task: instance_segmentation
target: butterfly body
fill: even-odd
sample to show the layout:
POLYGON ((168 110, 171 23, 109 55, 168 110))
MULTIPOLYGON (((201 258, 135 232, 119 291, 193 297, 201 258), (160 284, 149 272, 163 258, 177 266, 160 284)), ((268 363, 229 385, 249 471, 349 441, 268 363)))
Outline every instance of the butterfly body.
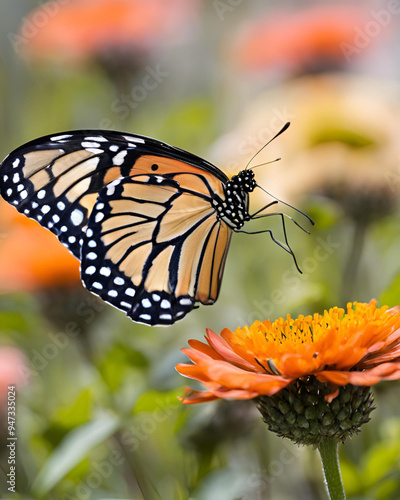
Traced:
POLYGON ((230 179, 218 168, 195 155, 147 137, 117 132, 91 130, 67 132, 38 139, 18 148, 2 161, 0 168, 0 192, 4 199, 54 233, 59 239, 81 262, 81 277, 87 289, 123 311, 135 321, 151 325, 169 325, 182 318, 200 303, 213 304, 218 296, 232 232, 240 230, 251 217, 249 213, 249 194, 255 187, 254 172, 245 169, 230 179))

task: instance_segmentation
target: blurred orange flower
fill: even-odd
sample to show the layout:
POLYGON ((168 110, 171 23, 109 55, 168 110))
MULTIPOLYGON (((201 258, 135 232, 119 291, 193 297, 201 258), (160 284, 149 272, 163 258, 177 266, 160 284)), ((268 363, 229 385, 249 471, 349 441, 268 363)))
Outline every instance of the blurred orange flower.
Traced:
MULTIPOLYGON (((368 18, 369 12, 364 8, 353 5, 339 5, 329 4, 322 6, 318 5, 304 10, 281 12, 260 20, 248 26, 239 38, 235 51, 235 59, 242 68, 250 71, 271 69, 272 67, 311 70, 325 68, 338 63, 342 65, 346 63, 343 44, 354 45, 354 39, 357 33, 354 29, 363 25, 368 18)), ((357 52, 356 46, 353 52, 357 52)))
POLYGON ((175 37, 177 31, 184 32, 185 23, 193 12, 197 0, 113 0, 72 0, 61 4, 55 0, 42 5, 30 13, 21 26, 20 33, 22 40, 26 39, 26 51, 32 57, 80 60, 103 54, 111 48, 122 47, 134 49, 139 53, 145 52, 161 42, 175 37))
POLYGON ((178 364, 176 368, 184 376, 200 381, 208 390, 200 392, 186 388, 182 403, 191 404, 214 400, 219 398, 248 399, 274 395, 295 381, 307 382, 310 377, 331 387, 331 392, 325 396, 325 400, 330 402, 339 394, 339 387, 349 384, 355 386, 371 386, 382 380, 395 380, 400 378, 400 306, 389 310, 387 306, 379 308, 374 300, 367 304, 354 302, 347 305, 347 312, 341 308, 333 307, 322 315, 318 314, 292 319, 289 314, 286 320, 281 318, 273 322, 269 320, 263 322, 257 321, 249 327, 238 328, 233 332, 224 328, 220 336, 207 329, 206 343, 195 340, 189 341, 190 347, 182 350, 195 364, 178 364))
POLYGON ((36 222, 19 213, 7 203, 0 201, 0 292, 27 291, 56 286, 74 286, 80 283, 79 263, 57 239, 53 234, 43 228, 36 222))

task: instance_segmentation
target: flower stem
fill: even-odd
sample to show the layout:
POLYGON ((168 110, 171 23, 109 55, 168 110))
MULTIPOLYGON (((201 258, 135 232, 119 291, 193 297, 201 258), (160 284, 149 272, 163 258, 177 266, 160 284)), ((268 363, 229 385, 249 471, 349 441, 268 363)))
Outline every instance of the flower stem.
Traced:
POLYGON ((342 481, 338 453, 338 442, 334 439, 324 439, 318 447, 321 459, 325 483, 328 495, 330 500, 345 500, 346 497, 342 481))

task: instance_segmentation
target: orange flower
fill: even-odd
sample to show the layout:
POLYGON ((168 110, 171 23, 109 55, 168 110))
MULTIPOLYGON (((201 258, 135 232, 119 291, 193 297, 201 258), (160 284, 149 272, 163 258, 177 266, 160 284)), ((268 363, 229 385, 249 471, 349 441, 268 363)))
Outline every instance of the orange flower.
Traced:
POLYGON ((110 48, 122 47, 135 49, 139 54, 161 44, 182 30, 198 0, 149 0, 145 2, 140 0, 76 0, 60 3, 55 0, 46 3, 31 12, 20 28, 20 36, 28 54, 34 57, 49 57, 78 60, 103 54, 110 48))
POLYGON ((43 228, 36 222, 19 213, 15 209, 5 202, 0 202, 0 292, 28 291, 60 285, 65 286, 80 284, 79 262, 59 242, 55 236, 43 228))
POLYGON ((387 306, 379 308, 374 300, 367 304, 354 302, 347 305, 347 310, 335 307, 321 314, 293 319, 288 315, 286 321, 282 318, 275 321, 257 321, 249 327, 238 328, 233 332, 225 328, 219 336, 208 329, 206 338, 207 344, 194 340, 189 341, 190 348, 182 350, 195 364, 178 364, 176 368, 184 376, 200 381, 209 391, 199 392, 186 388, 182 399, 185 404, 199 403, 220 398, 251 399, 261 396, 272 396, 295 381, 306 382, 311 378, 330 387, 331 392, 324 397, 329 403, 339 394, 339 387, 349 384, 355 386, 371 386, 382 380, 400 379, 400 306, 389 310, 387 306))
POLYGON ((238 42, 235 55, 235 59, 243 68, 252 71, 274 68, 312 69, 319 66, 325 67, 334 62, 342 64, 346 63, 343 50, 343 44, 353 46, 357 33, 356 28, 360 29, 369 18, 370 14, 365 8, 356 7, 352 5, 318 5, 305 10, 293 12, 286 11, 257 21, 248 26, 238 42))

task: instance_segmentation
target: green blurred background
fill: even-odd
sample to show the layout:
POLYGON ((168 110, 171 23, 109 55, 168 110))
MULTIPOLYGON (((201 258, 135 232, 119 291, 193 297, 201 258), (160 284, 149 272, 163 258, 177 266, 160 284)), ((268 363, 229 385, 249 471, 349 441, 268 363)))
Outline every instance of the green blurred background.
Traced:
MULTIPOLYGON (((79 283, 77 264, 53 236, 0 201, 0 498, 42 499, 185 499, 206 500, 319 499, 325 496, 317 453, 281 440, 267 431, 251 402, 218 402, 184 408, 178 400, 186 381, 173 370, 176 363, 186 360, 180 350, 190 338, 201 339, 207 326, 217 332, 269 318, 317 312, 336 305, 378 298, 380 305, 398 305, 400 298, 400 215, 398 202, 400 186, 400 1, 343 2, 240 0, 60 0, 52 2, 2 0, 0 7, 0 156, 38 136, 74 129, 108 128, 151 136, 209 159, 230 175, 240 170, 288 119, 292 127, 257 157, 256 164, 282 157, 282 161, 255 169, 258 182, 267 190, 308 213, 317 223, 313 229, 302 216, 284 206, 280 207, 312 233, 308 235, 287 222, 288 237, 303 273, 299 275, 290 256, 265 236, 234 235, 219 299, 215 306, 199 308, 171 328, 152 328, 136 324, 85 291, 79 283), (17 495, 7 491, 6 394, 9 383, 17 383, 17 495)), ((376 407, 370 423, 340 449, 346 491, 351 499, 399 499, 400 495, 400 387, 394 382, 375 387, 376 407)), ((284 238, 278 216, 251 223, 254 230, 271 228, 278 239, 284 238)), ((272 200, 259 190, 251 198, 252 211, 272 200)))

